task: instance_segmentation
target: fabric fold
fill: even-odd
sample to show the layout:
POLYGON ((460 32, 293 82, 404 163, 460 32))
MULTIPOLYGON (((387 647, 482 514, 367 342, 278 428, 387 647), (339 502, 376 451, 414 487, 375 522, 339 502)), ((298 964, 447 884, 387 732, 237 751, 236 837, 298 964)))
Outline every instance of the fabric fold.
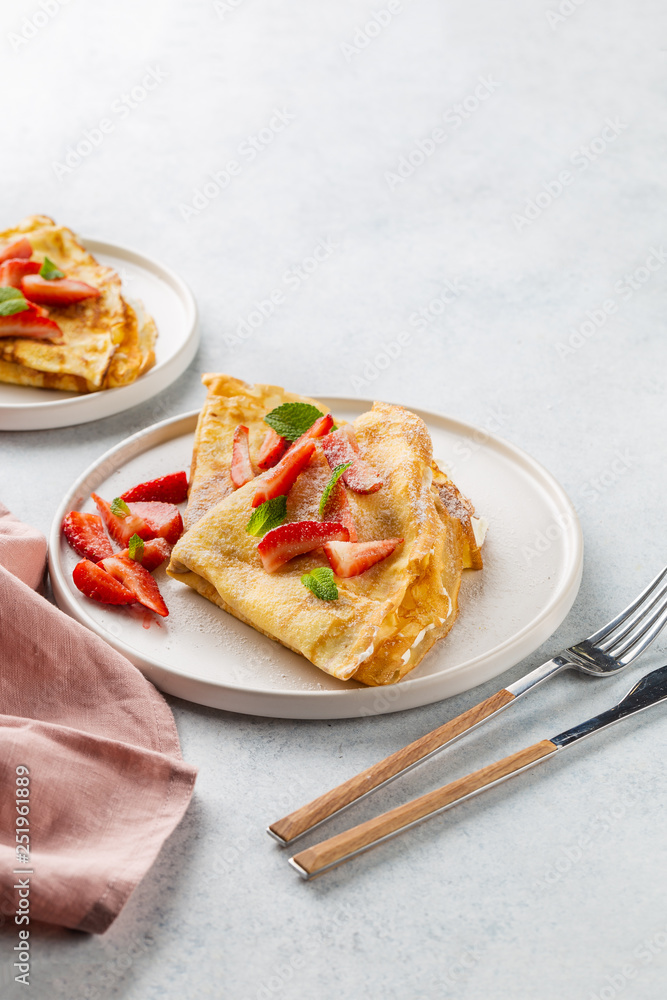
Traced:
POLYGON ((29 815, 30 918, 99 934, 107 929, 155 859, 163 843, 182 818, 192 794, 197 769, 183 761, 173 715, 161 695, 128 660, 83 626, 66 616, 32 589, 42 580, 46 547, 44 536, 22 524, 0 505, 0 889, 5 899, 14 897, 15 868, 26 867, 17 854, 17 767, 23 776, 27 767, 29 815))

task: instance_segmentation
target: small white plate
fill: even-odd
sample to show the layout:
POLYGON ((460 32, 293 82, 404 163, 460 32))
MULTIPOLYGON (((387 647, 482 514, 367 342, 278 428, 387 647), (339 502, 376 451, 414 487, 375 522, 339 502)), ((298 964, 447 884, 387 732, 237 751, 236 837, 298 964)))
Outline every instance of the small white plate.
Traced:
POLYGON ((130 385, 88 394, 81 394, 0 383, 0 430, 34 430, 74 425, 113 415, 145 401, 163 390, 182 374, 194 357, 199 344, 196 303, 191 292, 179 276, 162 264, 130 249, 86 238, 83 243, 101 264, 112 267, 121 277, 124 296, 130 301, 139 299, 156 322, 158 333, 156 344, 156 365, 130 385))
MULTIPOLYGON (((163 566, 155 574, 171 615, 159 621, 150 613, 98 605, 82 596, 72 582, 72 570, 78 559, 59 531, 63 517, 70 509, 96 510, 89 496, 92 490, 110 500, 137 483, 189 467, 197 412, 166 420, 134 435, 106 453, 74 484, 57 511, 50 536, 49 555, 53 591, 60 607, 123 653, 162 690, 194 702, 241 713, 284 718, 330 719, 382 714, 428 704, 466 690, 497 675, 532 652, 555 631, 571 607, 580 585, 583 551, 582 536, 576 513, 561 487, 542 466, 519 449, 483 431, 439 415, 419 411, 432 435, 436 460, 450 464, 454 480, 489 522, 482 572, 465 571, 460 596, 460 617, 449 636, 435 646, 407 679, 394 686, 374 688, 336 680, 291 651, 217 608, 190 588, 167 577, 163 566)), ((329 398, 321 400, 341 419, 351 420, 372 406, 369 401, 329 398)))

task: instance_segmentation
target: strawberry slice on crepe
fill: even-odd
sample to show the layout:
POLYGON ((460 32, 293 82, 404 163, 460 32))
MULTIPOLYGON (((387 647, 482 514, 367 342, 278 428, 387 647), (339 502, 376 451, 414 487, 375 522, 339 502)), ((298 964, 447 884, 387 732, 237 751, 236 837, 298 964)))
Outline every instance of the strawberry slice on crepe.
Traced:
POLYGON ((249 428, 244 425, 240 425, 234 430, 230 474, 232 482, 237 489, 243 486, 254 478, 254 474, 250 460, 249 447, 249 428))
POLYGON ((331 430, 334 423, 332 413, 327 413, 318 418, 294 443, 291 447, 295 447, 305 440, 312 439, 314 440, 326 436, 331 430))
POLYGON ((8 260, 18 258, 29 259, 32 255, 32 247, 28 239, 24 237, 7 245, 0 250, 0 264, 8 260))
POLYGON ((403 538, 392 538, 379 541, 361 542, 339 541, 335 540, 326 543, 323 547, 324 551, 335 574, 343 579, 359 575, 377 563, 385 559, 392 554, 399 544, 403 542, 403 538))
POLYGON ((273 428, 269 428, 262 443, 257 461, 258 467, 262 470, 266 470, 273 467, 280 460, 290 443, 288 439, 278 434, 273 428))
POLYGON ((285 519, 289 522, 307 521, 338 522, 348 529, 350 541, 357 541, 357 532, 353 511, 349 501, 348 492, 339 478, 341 472, 333 473, 319 443, 315 440, 315 450, 307 467, 300 473, 285 500, 285 519))
POLYGON ((270 425, 260 449, 257 463, 260 469, 265 470, 274 466, 287 450, 291 451, 306 440, 319 438, 329 433, 334 424, 332 414, 321 414, 313 405, 297 403, 287 407, 292 412, 287 416, 283 413, 278 425, 280 430, 286 435, 290 431, 289 436, 282 436, 271 424, 271 418, 285 410, 285 407, 279 407, 267 415, 266 422, 270 425), (307 417, 297 412, 295 421, 294 409, 307 410, 307 417), (303 433, 299 433, 300 426, 307 428, 303 433))
POLYGON ((309 464, 315 449, 315 439, 308 438, 289 449, 277 465, 258 479, 258 487, 252 502, 253 508, 277 496, 287 494, 296 480, 299 474, 309 464))
POLYGON ((327 541, 346 541, 349 537, 349 531, 339 522, 300 521, 281 525, 268 532, 257 546, 264 568, 271 574, 291 559, 320 547, 327 541))
POLYGON ((342 523, 347 529, 349 534, 349 542, 357 542, 357 532, 354 518, 345 487, 340 480, 334 486, 326 503, 325 510, 325 515, 329 520, 342 523))
POLYGON ((22 258, 13 258, 3 262, 0 266, 0 286, 19 288, 20 290, 23 277, 39 273, 41 265, 38 261, 33 261, 22 258))
POLYGON ((352 425, 346 425, 322 438, 320 442, 332 469, 342 464, 350 463, 350 467, 342 474, 342 479, 349 488, 355 492, 364 494, 373 493, 382 487, 383 481, 372 467, 361 456, 352 425))
POLYGON ((0 291, 0 337, 21 337, 31 339, 42 340, 57 344, 62 343, 62 332, 58 324, 49 318, 47 310, 26 300, 23 294, 20 290, 10 286, 1 286, 0 291))
POLYGON ((72 304, 93 297, 99 297, 99 290, 84 282, 67 278, 57 278, 49 280, 38 274, 30 274, 22 279, 21 288, 27 299, 38 304, 59 306, 72 304))

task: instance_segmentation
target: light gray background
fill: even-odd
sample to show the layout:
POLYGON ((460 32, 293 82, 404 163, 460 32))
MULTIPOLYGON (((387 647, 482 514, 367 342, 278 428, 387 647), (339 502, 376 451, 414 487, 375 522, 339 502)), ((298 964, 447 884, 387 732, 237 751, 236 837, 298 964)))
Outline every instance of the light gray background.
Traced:
MULTIPOLYGON (((3 227, 39 210, 87 235, 136 247, 173 265, 192 286, 201 309, 202 349, 188 372, 162 396, 117 417, 76 428, 2 436, 2 501, 46 532, 60 497, 75 477, 104 450, 157 419, 194 408, 204 399, 198 375, 214 369, 304 392, 369 396, 432 408, 499 433, 540 459, 566 487, 581 516, 586 546, 584 579, 577 603, 557 635, 503 678, 505 684, 618 611, 665 561, 665 162, 665 75, 667 15, 660 0, 561 2, 550 0, 407 1, 367 45, 357 32, 387 3, 247 0, 44 4, 29 0, 1 7, 3 227), (238 152, 245 139, 268 125, 277 107, 294 118, 251 163, 238 152), (183 207, 233 158, 241 173, 186 222, 183 207), (386 179, 436 127, 447 137, 404 182, 386 179), (70 173, 54 167, 105 117, 114 128, 70 173), (286 297, 248 339, 233 342, 239 323, 277 288, 286 297), (283 278, 324 240, 335 248, 296 290, 283 278), (154 68, 159 84, 124 115, 116 104, 154 68), (494 91, 460 123, 448 111, 472 96, 482 77, 494 91), (412 342, 387 366, 382 351, 406 331, 412 342), (568 341, 607 301, 617 310, 568 341), (419 308, 430 315, 422 330, 409 321, 419 308), (542 191, 532 222, 518 219, 542 191), (560 193, 552 182, 566 169, 572 178, 560 193), (461 291, 441 307, 447 280, 461 291), (584 169, 580 146, 596 156, 584 169)), ((35 934, 32 996, 39 998, 249 998, 540 1000, 663 997, 667 970, 665 712, 659 708, 310 884, 301 883, 263 831, 266 823, 493 692, 497 681, 437 706, 363 721, 293 723, 235 716, 172 700, 186 758, 201 768, 191 809, 110 931, 100 939, 52 929, 35 934)), ((665 640, 626 676, 603 683, 565 675, 465 743, 347 815, 357 820, 557 731, 611 704, 646 669, 664 660, 665 640)), ((1 937, 0 997, 24 995, 9 979, 12 931, 1 937)))

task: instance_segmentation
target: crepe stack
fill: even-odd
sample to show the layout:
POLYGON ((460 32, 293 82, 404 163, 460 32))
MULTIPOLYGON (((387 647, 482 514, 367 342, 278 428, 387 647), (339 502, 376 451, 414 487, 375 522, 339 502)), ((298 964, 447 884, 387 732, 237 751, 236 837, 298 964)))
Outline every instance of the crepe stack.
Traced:
POLYGON ((77 241, 73 233, 45 216, 31 216, 17 226, 0 233, 0 246, 26 236, 33 249, 32 259, 42 261, 47 257, 69 277, 86 282, 99 290, 100 296, 64 306, 49 306, 50 317, 58 323, 63 333, 64 344, 53 344, 26 338, 0 338, 0 381, 83 393, 121 386, 132 382, 155 364, 154 346, 157 335, 155 323, 138 302, 133 308, 121 295, 121 279, 112 269, 101 265, 77 241))
MULTIPOLYGON (((254 464, 267 428, 262 417, 284 402, 311 402, 324 413, 328 409, 316 401, 267 385, 250 385, 224 375, 204 375, 209 394, 198 421, 185 532, 173 551, 168 575, 188 585, 227 612, 309 659, 315 666, 342 680, 354 679, 369 685, 393 684, 415 668, 435 642, 445 636, 455 623, 460 582, 464 565, 481 567, 481 557, 473 529, 474 508, 433 461, 431 440, 425 424, 417 415, 399 406, 378 403, 352 423, 361 454, 383 479, 383 487, 370 495, 346 491, 360 541, 399 537, 405 540, 391 556, 357 576, 337 580, 339 600, 320 600, 301 584, 301 575, 327 563, 320 551, 296 557, 273 573, 266 573, 257 551, 258 539, 246 532, 258 479, 234 490, 229 474, 234 430, 240 422, 249 428, 250 454, 254 464)), ((318 505, 331 471, 322 454, 301 472, 287 499, 287 521, 319 520, 318 505)))

